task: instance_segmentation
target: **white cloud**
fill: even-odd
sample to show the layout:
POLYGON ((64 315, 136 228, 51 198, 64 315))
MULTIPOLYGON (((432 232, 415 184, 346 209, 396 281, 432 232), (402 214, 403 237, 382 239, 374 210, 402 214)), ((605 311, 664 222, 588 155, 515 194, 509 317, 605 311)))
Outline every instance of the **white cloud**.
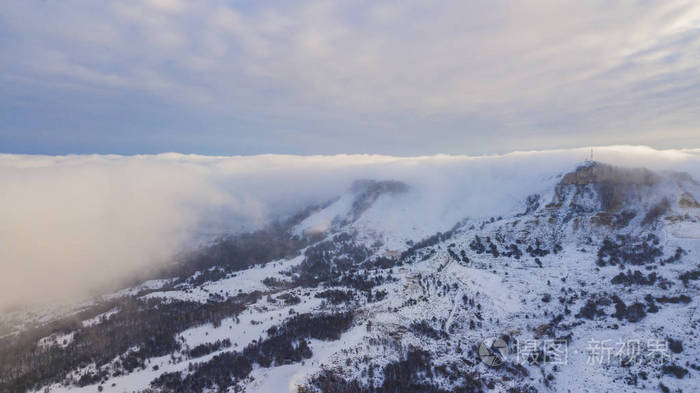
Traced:
POLYGON ((186 9, 186 2, 181 0, 147 0, 146 3, 152 7, 158 10, 162 10, 170 12, 180 12, 186 9))
POLYGON ((697 122, 699 59, 694 55, 700 48, 700 3, 682 0, 656 2, 554 1, 513 3, 504 1, 440 2, 413 1, 393 2, 306 1, 236 6, 219 2, 189 2, 170 0, 135 2, 112 1, 98 7, 81 0, 72 1, 3 3, 0 12, 13 33, 26 37, 24 45, 9 52, 13 61, 4 60, 4 73, 40 78, 65 78, 76 84, 147 91, 164 99, 213 106, 238 113, 281 114, 328 109, 354 116, 363 113, 382 113, 459 116, 476 115, 496 119, 510 129, 525 131, 565 123, 568 129, 660 130, 666 126, 684 133, 697 122), (44 54, 59 51, 65 55, 59 59, 47 58, 44 54))

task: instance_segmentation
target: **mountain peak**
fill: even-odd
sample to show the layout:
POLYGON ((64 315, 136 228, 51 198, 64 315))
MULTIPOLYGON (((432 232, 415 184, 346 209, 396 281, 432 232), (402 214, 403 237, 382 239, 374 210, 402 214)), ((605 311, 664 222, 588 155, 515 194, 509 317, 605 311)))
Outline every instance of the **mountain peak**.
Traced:
POLYGON ((562 179, 561 183, 578 185, 595 184, 634 185, 652 186, 656 184, 661 180, 661 176, 650 170, 645 168, 629 168, 617 166, 595 161, 588 161, 578 167, 572 172, 567 173, 562 179))

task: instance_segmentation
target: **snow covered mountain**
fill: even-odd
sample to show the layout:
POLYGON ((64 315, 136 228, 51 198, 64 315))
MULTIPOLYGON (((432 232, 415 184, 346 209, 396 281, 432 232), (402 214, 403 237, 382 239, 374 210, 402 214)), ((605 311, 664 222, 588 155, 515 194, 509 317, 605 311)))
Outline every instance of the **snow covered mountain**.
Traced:
POLYGON ((586 162, 557 175, 499 181, 528 183, 517 190, 523 195, 502 194, 492 184, 475 182, 469 197, 436 207, 429 188, 417 190, 411 183, 387 179, 357 180, 347 192, 320 206, 314 206, 256 232, 226 236, 185 256, 154 279, 64 312, 30 315, 19 313, 3 315, 0 336, 0 392, 198 392, 221 391, 270 392, 505 392, 696 391, 700 374, 699 297, 700 261, 700 183, 687 174, 586 162))

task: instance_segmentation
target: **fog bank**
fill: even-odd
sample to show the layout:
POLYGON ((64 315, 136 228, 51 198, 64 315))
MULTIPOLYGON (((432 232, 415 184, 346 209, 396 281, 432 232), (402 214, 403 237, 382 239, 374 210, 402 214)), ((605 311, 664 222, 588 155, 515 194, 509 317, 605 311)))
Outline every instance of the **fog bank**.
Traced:
MULTIPOLYGON (((175 254, 201 240, 203 235, 250 230, 312 203, 322 203, 346 191, 355 179, 399 180, 406 182, 419 199, 422 216, 454 214, 454 222, 466 215, 480 216, 498 212, 505 205, 517 205, 535 179, 547 179, 570 169, 588 157, 590 148, 536 152, 517 152, 496 156, 449 156, 399 157, 368 155, 303 156, 274 155, 221 157, 174 154, 132 156, 92 155, 50 156, 0 155, 0 306, 72 299, 95 293, 171 260, 175 254)), ((645 147, 613 146, 594 148, 594 160, 628 166, 644 166, 651 169, 685 171, 700 180, 700 149, 658 151, 645 147)))

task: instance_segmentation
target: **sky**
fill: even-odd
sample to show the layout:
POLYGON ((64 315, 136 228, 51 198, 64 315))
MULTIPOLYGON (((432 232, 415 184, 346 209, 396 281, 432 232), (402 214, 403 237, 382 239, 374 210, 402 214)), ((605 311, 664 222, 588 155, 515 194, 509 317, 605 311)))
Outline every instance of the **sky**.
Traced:
POLYGON ((0 152, 28 154, 132 154, 173 152, 215 155, 362 153, 402 156, 438 154, 485 154, 524 150, 619 144, 646 145, 659 149, 700 147, 700 2, 694 0, 632 1, 431 1, 337 0, 333 1, 163 0, 8 0, 0 2, 0 152))

